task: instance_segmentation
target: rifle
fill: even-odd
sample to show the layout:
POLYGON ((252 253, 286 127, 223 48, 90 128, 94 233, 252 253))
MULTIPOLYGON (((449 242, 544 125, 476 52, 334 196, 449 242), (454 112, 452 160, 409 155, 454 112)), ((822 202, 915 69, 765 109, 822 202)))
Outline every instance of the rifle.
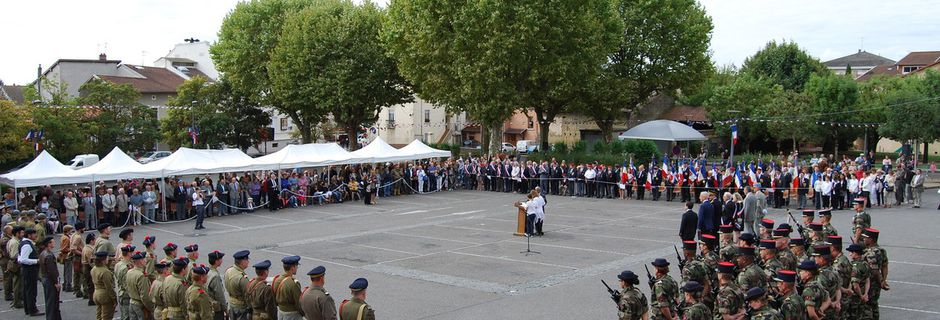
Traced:
POLYGON ((648 268, 648 266, 644 265, 648 279, 648 283, 650 287, 651 290, 653 290, 654 285, 656 281, 656 280, 651 274, 648 268))
POLYGON ((795 219, 789 209, 787 209, 787 213, 797 227, 798 229, 798 231, 801 235, 804 234, 804 227, 799 223, 797 219, 795 219))
POLYGON ((680 254, 676 246, 674 244, 674 249, 677 256, 679 269, 680 269, 680 274, 682 270, 684 270, 685 265, 685 261, 680 254))
POLYGON ((621 297, 621 293, 612 289, 603 279, 601 281, 611 296, 611 299, 617 304, 619 309, 619 301, 621 297))
POLYGON ((751 317, 753 314, 754 311, 748 304, 745 308, 744 316, 743 319, 751 319, 751 317))

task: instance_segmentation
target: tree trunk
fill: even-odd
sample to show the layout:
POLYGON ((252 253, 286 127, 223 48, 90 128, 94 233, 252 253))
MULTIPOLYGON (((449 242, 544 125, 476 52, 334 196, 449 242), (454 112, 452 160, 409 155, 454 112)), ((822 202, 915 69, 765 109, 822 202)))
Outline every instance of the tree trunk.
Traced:
POLYGON ((839 139, 837 131, 833 131, 834 143, 834 155, 832 160, 833 162, 837 162, 839 158, 839 139))
POLYGON ((797 148, 797 141, 796 137, 793 137, 792 142, 792 151, 798 151, 797 148))
POLYGON ((345 130, 349 141, 347 149, 349 151, 353 151, 358 149, 358 139, 359 125, 346 125, 345 130))
POLYGON ((928 149, 929 143, 925 142, 923 144, 923 150, 922 161, 919 163, 928 164, 929 162, 929 156, 928 149))
MULTIPOLYGON (((296 124, 301 136, 302 143, 305 144, 313 142, 311 131, 311 126, 308 124, 299 121, 295 121, 296 124)), ((273 142, 274 138, 272 135, 271 139, 273 142)))
POLYGON ((489 132, 490 131, 488 125, 485 125, 481 123, 480 125, 481 129, 480 141, 481 151, 481 155, 484 155, 489 153, 490 148, 489 141, 490 141, 489 132))
POLYGON ((488 154, 495 154, 501 152, 501 147, 503 131, 503 124, 500 120, 500 122, 496 122, 490 125, 490 137, 489 144, 490 148, 488 154))
POLYGON ((595 120, 595 124, 598 126, 601 131, 602 137, 606 143, 610 143, 613 139, 613 120, 595 120))

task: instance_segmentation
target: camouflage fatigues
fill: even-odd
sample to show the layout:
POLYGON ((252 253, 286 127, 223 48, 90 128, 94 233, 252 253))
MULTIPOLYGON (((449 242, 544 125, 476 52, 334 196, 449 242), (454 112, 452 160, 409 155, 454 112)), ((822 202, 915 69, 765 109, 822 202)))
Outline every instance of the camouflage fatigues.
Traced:
POLYGON ((716 301, 716 306, 715 319, 721 319, 723 315, 730 315, 737 314, 745 305, 743 290, 734 281, 730 281, 726 285, 719 289, 716 301))
POLYGON ((710 308, 705 305, 703 302, 698 302, 689 307, 684 310, 683 315, 683 319, 692 320, 711 320, 712 316, 710 308))
POLYGON ((795 270, 800 261, 796 255, 787 247, 784 249, 778 249, 777 257, 783 266, 783 269, 788 270, 795 270))
POLYGON ((618 319, 623 320, 637 320, 642 318, 642 316, 648 312, 648 305, 647 297, 636 287, 622 289, 620 300, 618 303, 618 319))
POLYGON ((808 282, 805 286, 802 293, 802 297, 804 305, 804 308, 814 307, 817 312, 820 310, 825 302, 830 299, 828 292, 823 285, 815 279, 808 282))
POLYGON ((737 278, 737 282, 745 291, 755 287, 760 287, 766 289, 767 280, 766 275, 760 267, 755 264, 751 264, 742 271, 740 273, 737 278))
MULTIPOLYGON (((832 265, 828 265, 819 268, 819 274, 816 279, 826 290, 832 302, 836 301, 838 291, 840 290, 842 281, 837 272, 833 269, 832 265)), ((838 316, 834 307, 830 307, 825 311, 826 319, 836 319, 838 316)))
POLYGON ((826 237, 831 236, 836 236, 838 235, 838 231, 830 224, 832 223, 827 223, 822 226, 822 231, 823 233, 826 237))
POLYGON ((760 309, 752 311, 750 317, 751 320, 778 320, 782 319, 778 311, 775 310, 766 305, 760 309))
POLYGON ((722 261, 734 261, 738 253, 737 247, 732 244, 721 245, 721 247, 719 250, 719 255, 722 261))
POLYGON ((666 319, 662 313, 660 308, 669 308, 675 315, 676 309, 676 302, 679 294, 678 285, 674 279, 670 275, 666 274, 655 282, 652 291, 651 315, 650 319, 666 319))
MULTIPOLYGON (((871 271, 866 261, 861 260, 852 262, 852 273, 850 281, 850 285, 854 294, 843 297, 843 310, 845 310, 845 319, 857 319, 862 320, 873 319, 873 316, 870 305, 861 301, 860 294, 864 293, 866 283, 871 277, 871 271)), ((875 289, 871 288, 866 294, 869 294, 875 289)))
MULTIPOLYGON (((852 237, 855 237, 856 232, 860 229, 863 230, 867 228, 871 227, 871 216, 867 212, 863 211, 855 214, 852 221, 852 237)), ((857 241, 862 239, 856 239, 857 241)))
POLYGON ((774 282, 774 278, 776 275, 778 270, 785 269, 783 264, 778 258, 774 257, 764 263, 763 270, 762 270, 766 276, 766 283, 771 284, 774 282))
POLYGON ((888 265, 888 257, 886 251, 878 245, 876 244, 866 249, 863 259, 868 262, 871 275, 871 292, 869 297, 868 306, 872 313, 872 317, 875 319, 879 319, 880 315, 878 304, 880 298, 881 288, 881 283, 883 280, 882 268, 888 265))
POLYGON ((806 316, 806 311, 803 298, 794 290, 788 295, 784 297, 781 297, 778 310, 780 314, 780 319, 785 320, 803 320, 806 316))

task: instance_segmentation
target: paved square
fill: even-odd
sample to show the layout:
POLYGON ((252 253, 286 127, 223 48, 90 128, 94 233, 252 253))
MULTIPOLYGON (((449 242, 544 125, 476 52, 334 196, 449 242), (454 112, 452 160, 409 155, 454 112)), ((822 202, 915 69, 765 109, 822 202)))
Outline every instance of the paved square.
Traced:
MULTIPOLYGON (((366 206, 358 202, 282 210, 274 213, 259 209, 256 213, 206 219, 206 229, 196 235, 192 222, 137 227, 135 243, 147 235, 156 235, 160 247, 168 241, 181 244, 199 243, 203 252, 200 262, 206 263, 205 253, 216 249, 230 254, 239 249, 250 249, 253 262, 268 259, 275 263, 274 271, 280 271, 280 257, 293 254, 302 256, 300 274, 318 265, 327 266, 327 288, 339 303, 350 294, 346 287, 356 276, 370 279, 368 300, 381 319, 614 319, 617 313, 599 279, 616 284, 616 274, 627 268, 643 274, 643 264, 662 256, 676 263, 672 245, 678 243, 677 228, 682 207, 678 202, 665 202, 549 197, 546 212, 546 236, 532 239, 532 249, 542 253, 525 256, 526 239, 511 235, 515 227, 515 209, 510 204, 523 196, 515 194, 461 191, 378 199, 378 206, 366 206)), ((883 293, 881 313, 885 319, 940 319, 940 307, 935 302, 940 292, 940 232, 940 211, 933 209, 940 198, 932 189, 926 193, 926 209, 873 209, 873 226, 882 230, 881 242, 891 258, 889 280, 893 290, 883 293)), ((65 319, 91 319, 95 310, 67 292, 62 295, 65 319)), ((834 226, 843 234, 849 233, 850 210, 834 213, 834 226)), ((0 319, 23 319, 22 310, 10 310, 6 303, 0 309, 0 319)), ((786 220, 785 211, 773 209, 770 217, 779 223, 786 220)), ((303 286, 309 283, 305 276, 299 276, 303 286)), ((229 254, 223 267, 232 265, 229 254)), ((648 286, 640 289, 648 295, 648 286)))

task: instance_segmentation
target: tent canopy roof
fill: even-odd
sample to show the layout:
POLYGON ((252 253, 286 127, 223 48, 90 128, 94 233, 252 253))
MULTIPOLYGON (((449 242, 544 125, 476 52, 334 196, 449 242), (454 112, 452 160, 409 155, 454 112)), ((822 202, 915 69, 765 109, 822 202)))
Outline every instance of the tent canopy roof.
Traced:
POLYGON ((708 139, 704 135, 687 125, 671 120, 655 120, 640 124, 619 135, 620 140, 628 139, 651 140, 664 141, 703 141, 708 139))
POLYGON ((274 153, 260 157, 255 160, 257 165, 266 169, 271 169, 297 167, 310 167, 348 163, 355 159, 353 155, 335 143, 309 143, 311 144, 293 145, 288 145, 274 153))
POLYGON ((416 159, 447 157, 452 156, 451 151, 442 150, 433 148, 425 144, 419 140, 415 140, 399 150, 399 151, 412 156, 416 159))
POLYGON ((0 181, 18 187, 32 187, 44 185, 65 184, 77 182, 69 178, 76 176, 76 171, 62 164, 47 152, 44 149, 39 155, 22 169, 0 176, 0 181))
POLYGON ((153 175, 145 176, 140 175, 144 170, 144 166, 129 156, 119 148, 116 147, 97 163, 85 168, 75 171, 77 175, 91 177, 87 180, 105 181, 146 177, 144 178, 158 177, 153 175))
POLYGON ((369 162, 373 163, 402 161, 415 159, 399 149, 393 147, 384 141, 381 137, 378 137, 363 148, 352 152, 352 155, 357 158, 361 159, 360 162, 369 162))

